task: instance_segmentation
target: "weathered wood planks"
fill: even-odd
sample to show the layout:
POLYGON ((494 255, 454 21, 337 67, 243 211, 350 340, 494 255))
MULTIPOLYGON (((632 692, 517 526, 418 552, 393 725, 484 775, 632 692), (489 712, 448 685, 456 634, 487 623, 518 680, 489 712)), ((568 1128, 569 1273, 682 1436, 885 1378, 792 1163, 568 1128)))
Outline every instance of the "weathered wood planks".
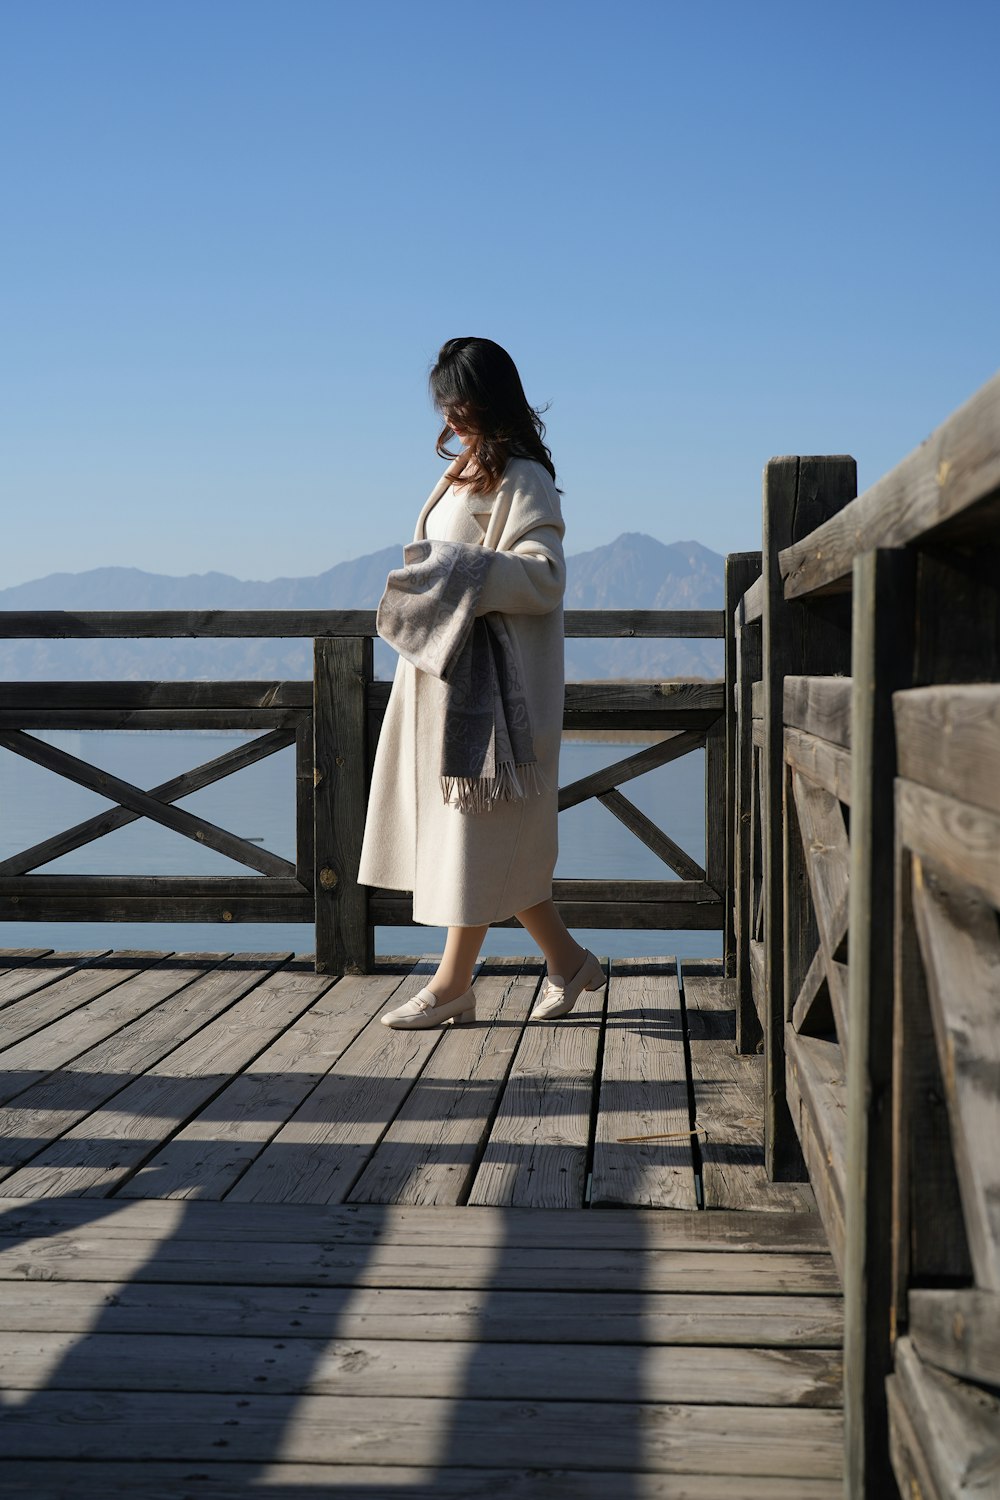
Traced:
POLYGON ((683 1023, 676 960, 646 960, 631 974, 627 963, 615 962, 611 971, 593 1157, 591 1200, 594 1207, 623 1204, 694 1209, 696 1201, 691 1129, 683 1038, 683 1023))
POLYGON ((685 1021, 689 1039, 695 1127, 705 1208, 799 1212, 814 1207, 813 1195, 807 1184, 770 1182, 764 1167, 763 1134, 763 1057, 738 1053, 736 1049, 735 983, 709 971, 712 966, 686 961, 682 965, 685 1021))

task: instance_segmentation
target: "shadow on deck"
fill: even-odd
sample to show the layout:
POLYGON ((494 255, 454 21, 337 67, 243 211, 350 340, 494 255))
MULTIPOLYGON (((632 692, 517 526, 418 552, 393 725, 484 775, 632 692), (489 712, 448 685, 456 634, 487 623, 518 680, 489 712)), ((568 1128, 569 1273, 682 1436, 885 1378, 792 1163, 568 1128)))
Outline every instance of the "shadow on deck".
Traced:
POLYGON ((569 1019, 524 1025, 542 976, 536 960, 485 960, 476 982, 480 1023, 413 1034, 386 1030, 377 1016, 425 982, 428 964, 383 960, 374 974, 334 980, 285 955, 40 954, 0 956, 0 1080, 4 1143, 0 1176, 0 1494, 48 1497, 314 1495, 602 1500, 786 1500, 840 1495, 840 1292, 808 1186, 767 1183, 761 1158, 761 1059, 735 1054, 729 984, 705 961, 614 960, 607 994, 585 995, 569 1019))

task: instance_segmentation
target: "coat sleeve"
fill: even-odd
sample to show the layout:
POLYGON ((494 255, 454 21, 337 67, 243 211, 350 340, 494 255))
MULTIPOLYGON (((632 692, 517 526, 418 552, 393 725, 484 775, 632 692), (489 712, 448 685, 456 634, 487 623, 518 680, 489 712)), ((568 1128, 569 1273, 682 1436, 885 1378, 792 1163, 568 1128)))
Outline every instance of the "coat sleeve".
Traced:
POLYGON ((480 615, 494 611, 510 614, 545 614, 556 608, 562 600, 565 589, 566 572, 562 541, 565 528, 561 513, 558 493, 549 475, 538 464, 527 462, 519 465, 509 515, 498 549, 493 555, 475 610, 480 615))

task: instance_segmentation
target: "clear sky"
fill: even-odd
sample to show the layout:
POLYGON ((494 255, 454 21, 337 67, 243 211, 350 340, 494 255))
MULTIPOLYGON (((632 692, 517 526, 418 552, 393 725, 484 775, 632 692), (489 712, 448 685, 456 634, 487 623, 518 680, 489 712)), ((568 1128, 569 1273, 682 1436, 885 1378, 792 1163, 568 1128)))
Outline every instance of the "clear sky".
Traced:
POLYGON ((179 574, 217 569, 250 578, 308 574, 406 538, 439 469, 425 377, 440 342, 456 334, 487 334, 513 352, 532 400, 545 403, 573 552, 602 544, 627 529, 730 551, 758 546, 760 469, 771 453, 854 452, 864 488, 911 449, 1000 365, 999 7, 990 0, 826 0, 494 0, 0 0, 0 207, 4 220, 0 292, 0 497, 4 518, 0 587, 54 571, 117 564, 179 574))

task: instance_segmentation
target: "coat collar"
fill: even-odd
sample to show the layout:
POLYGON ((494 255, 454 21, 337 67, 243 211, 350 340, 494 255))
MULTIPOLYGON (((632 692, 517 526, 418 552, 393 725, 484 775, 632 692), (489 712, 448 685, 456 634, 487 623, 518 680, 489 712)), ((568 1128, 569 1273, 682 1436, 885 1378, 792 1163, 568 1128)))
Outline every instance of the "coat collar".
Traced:
MULTIPOLYGON (((467 455, 462 454, 448 467, 435 486, 419 514, 414 533, 414 541, 426 540, 425 527, 427 518, 433 508, 464 469, 468 460, 467 455)), ((467 493, 460 497, 462 501, 471 516, 490 515, 492 524, 494 507, 505 492, 504 485, 507 471, 493 495, 482 495, 467 493)))

